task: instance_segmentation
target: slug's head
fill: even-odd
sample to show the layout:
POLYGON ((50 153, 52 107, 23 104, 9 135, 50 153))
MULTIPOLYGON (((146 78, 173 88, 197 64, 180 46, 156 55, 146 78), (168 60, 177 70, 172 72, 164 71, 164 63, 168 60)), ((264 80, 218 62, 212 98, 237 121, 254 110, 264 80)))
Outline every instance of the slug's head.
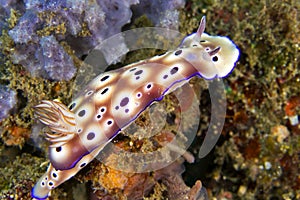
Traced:
POLYGON ((200 51, 206 51, 214 65, 217 70, 217 77, 223 77, 229 74, 233 69, 238 59, 239 55, 239 51, 237 47, 230 39, 226 37, 216 36, 211 36, 205 33, 204 34, 206 19, 205 21, 205 17, 202 17, 200 24, 196 33, 194 33, 184 38, 179 47, 180 48, 194 48, 200 51))

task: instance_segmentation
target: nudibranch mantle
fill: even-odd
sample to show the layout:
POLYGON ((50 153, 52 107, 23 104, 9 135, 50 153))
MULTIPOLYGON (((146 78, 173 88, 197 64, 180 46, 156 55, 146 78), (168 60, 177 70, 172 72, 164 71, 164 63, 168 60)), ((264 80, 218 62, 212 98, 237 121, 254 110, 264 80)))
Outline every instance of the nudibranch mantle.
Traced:
POLYGON ((68 106, 56 101, 45 100, 35 107, 35 112, 39 120, 50 128, 53 133, 47 133, 46 136, 51 143, 49 147, 49 152, 50 164, 46 173, 41 177, 32 190, 32 197, 38 199, 44 199, 48 197, 50 191, 73 176, 90 162, 118 133, 121 130, 134 121, 139 115, 143 111, 154 102, 160 100, 168 93, 173 91, 194 76, 198 76, 207 79, 226 76, 231 72, 234 67, 239 55, 239 51, 233 42, 226 37, 212 36, 204 33, 205 25, 205 17, 203 17, 198 28, 197 32, 185 37, 177 49, 173 51, 128 65, 122 68, 101 74, 91 81, 68 106))

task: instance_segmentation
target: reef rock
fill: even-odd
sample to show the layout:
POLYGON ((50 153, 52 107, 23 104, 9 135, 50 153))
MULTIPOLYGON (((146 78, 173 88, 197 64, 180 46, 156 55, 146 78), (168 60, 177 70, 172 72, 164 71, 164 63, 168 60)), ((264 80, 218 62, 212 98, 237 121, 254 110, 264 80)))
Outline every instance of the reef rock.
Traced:
POLYGON ((16 104, 17 103, 16 92, 10 89, 6 86, 2 85, 0 85, 0 120, 1 122, 4 118, 8 117, 9 114, 12 109, 16 104))

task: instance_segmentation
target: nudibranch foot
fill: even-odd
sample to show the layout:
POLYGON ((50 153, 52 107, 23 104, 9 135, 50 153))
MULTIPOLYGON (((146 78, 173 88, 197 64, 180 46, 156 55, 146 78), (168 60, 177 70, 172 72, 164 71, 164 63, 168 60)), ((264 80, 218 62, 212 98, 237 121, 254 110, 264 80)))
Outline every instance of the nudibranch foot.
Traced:
MULTIPOLYGON (((122 130, 132 123, 143 111, 153 103, 159 101, 167 94, 189 81, 192 77, 197 76, 207 79, 219 78, 227 76, 233 69, 238 59, 239 51, 234 43, 226 37, 212 36, 204 33, 206 21, 203 16, 197 32, 185 37, 178 48, 174 51, 169 51, 164 54, 128 65, 122 68, 100 74, 86 86, 84 90, 70 103, 69 108, 61 103, 56 101, 43 101, 35 107, 35 112, 39 120, 50 128, 53 133, 46 133, 47 139, 52 143, 49 148, 49 158, 51 163, 46 173, 38 182, 32 191, 32 197, 42 199, 47 197, 49 192, 56 187, 73 176, 90 162, 104 147, 108 143, 122 130)), ((174 147, 174 150, 180 151, 174 147)))

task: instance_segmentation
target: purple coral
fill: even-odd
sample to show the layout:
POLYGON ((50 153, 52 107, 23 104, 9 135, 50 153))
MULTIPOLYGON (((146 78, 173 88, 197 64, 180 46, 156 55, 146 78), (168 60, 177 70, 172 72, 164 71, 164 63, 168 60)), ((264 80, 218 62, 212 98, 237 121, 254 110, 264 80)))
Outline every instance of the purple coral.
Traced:
POLYGON ((6 86, 0 85, 0 120, 1 122, 4 118, 8 117, 9 114, 12 109, 16 104, 17 103, 16 92, 10 89, 6 86))
POLYGON ((24 6, 23 2, 18 0, 0 0, 0 5, 1 11, 3 8, 3 13, 0 13, 2 16, 2 14, 6 15, 5 14, 9 16, 9 15, 11 11, 11 9, 13 9, 17 10, 21 13, 23 13, 25 9, 24 6))
POLYGON ((137 16, 146 14, 145 15, 154 23, 155 26, 160 26, 165 28, 178 29, 179 23, 179 13, 177 9, 183 8, 185 4, 185 0, 155 0, 151 1, 145 0, 141 0, 139 4, 133 7, 133 11, 137 16))
POLYGON ((49 11, 54 11, 54 12, 63 8, 64 7, 66 7, 66 1, 68 0, 24 0, 25 5, 27 10, 31 10, 30 9, 34 10, 38 12, 49 11))
MULTIPOLYGON (((4 30, 3 29, 8 27, 7 18, 9 18, 9 17, 11 13, 12 9, 17 10, 21 14, 23 14, 25 9, 23 2, 16 0, 0 0, 0 30, 4 30)), ((2 31, 0 31, 0 36, 2 35, 2 31)))
POLYGON ((13 29, 9 31, 9 34, 16 43, 21 43, 36 42, 38 41, 38 37, 36 33, 37 30, 40 23, 40 21, 36 14, 37 13, 35 13, 31 11, 28 11, 19 19, 18 26, 14 27, 13 29))
POLYGON ((69 80, 74 77, 74 76, 76 72, 72 58, 65 52, 63 48, 57 41, 54 36, 47 36, 40 39, 40 51, 36 51, 36 56, 41 61, 47 74, 48 75, 44 78, 47 78, 55 80, 69 80))
POLYGON ((24 15, 19 19, 18 24, 8 32, 16 44, 15 52, 12 56, 14 63, 21 64, 34 76, 40 76, 52 80, 70 80, 75 74, 76 69, 70 56, 64 50, 59 43, 64 40, 74 51, 76 56, 80 57, 86 54, 101 42, 107 38, 121 31, 122 26, 130 21, 132 13, 131 14, 130 6, 139 2, 138 0, 126 0, 122 1, 116 0, 99 0, 95 1, 69 0, 64 0, 60 1, 54 0, 24 0, 26 11, 24 15), (38 35, 38 31, 63 24, 66 29, 64 33, 57 33, 53 31, 44 36, 38 35), (45 16, 51 12, 54 17, 37 17, 40 16, 45 16), (90 33, 86 34, 80 35, 84 29, 90 33))
POLYGON ((37 77, 42 77, 51 80, 59 81, 62 80, 69 80, 75 76, 76 72, 76 68, 72 59, 70 55, 66 53, 64 49, 58 42, 54 36, 50 36, 41 37, 38 44, 16 45, 16 49, 12 57, 13 61, 16 63, 21 64, 30 72, 32 76, 37 77))
MULTIPOLYGON (((159 0, 151 1, 141 0, 141 4, 138 0, 99 0, 93 1, 71 0, 23 0, 24 3, 20 4, 25 13, 19 20, 18 23, 9 33, 16 44, 15 52, 12 56, 14 63, 21 64, 34 76, 40 76, 52 80, 69 80, 74 77, 76 69, 70 56, 64 50, 59 43, 64 40, 73 50, 76 56, 80 57, 87 54, 101 42, 113 35, 120 32, 122 27, 130 21, 132 14, 131 9, 132 5, 139 4, 133 8, 137 15, 146 14, 154 23, 155 25, 174 29, 178 28, 178 18, 179 14, 176 9, 184 7, 185 0, 159 0), (60 25, 64 25, 65 31, 61 32, 51 31, 47 32, 42 32, 60 25), (47 17, 50 12, 52 17, 47 17), (50 42, 48 46, 47 42, 50 42)), ((2 8, 6 11, 13 7, 13 4, 0 0, 2 8)), ((14 2, 13 0, 8 2, 14 2)))

